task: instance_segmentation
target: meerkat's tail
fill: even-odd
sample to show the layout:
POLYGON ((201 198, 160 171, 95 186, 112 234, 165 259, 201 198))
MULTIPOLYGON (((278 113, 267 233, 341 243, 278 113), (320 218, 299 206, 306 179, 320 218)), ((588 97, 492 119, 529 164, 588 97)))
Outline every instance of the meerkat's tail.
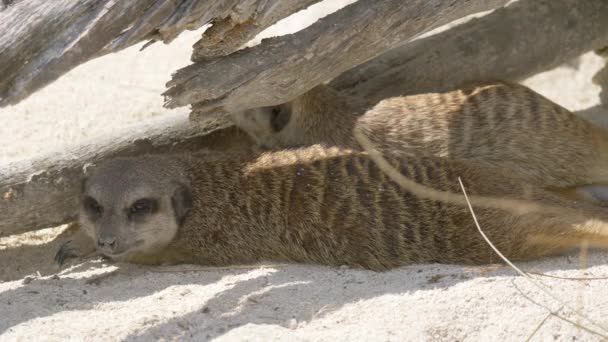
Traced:
MULTIPOLYGON (((386 160, 382 154, 360 128, 356 126, 353 131, 355 138, 361 146, 380 169, 392 180, 398 184, 404 189, 420 197, 456 205, 467 206, 467 202, 463 194, 440 190, 435 189, 416 182, 406 177, 386 160)), ((520 215, 539 211, 546 212, 554 211, 560 213, 564 213, 564 208, 556 206, 552 206, 541 204, 535 201, 509 199, 487 196, 470 195, 469 200, 473 205, 477 207, 499 209, 520 215)))
POLYGON ((564 246, 571 246, 586 240, 597 247, 608 247, 608 213, 603 212, 604 208, 587 206, 582 210, 574 205, 570 208, 566 205, 552 204, 535 200, 527 200, 509 199, 489 196, 469 195, 467 200, 463 194, 439 190, 416 182, 408 178, 389 163, 360 128, 356 126, 353 131, 355 138, 382 172, 408 192, 420 197, 455 205, 468 206, 469 202, 473 207, 505 210, 519 217, 529 214, 542 214, 537 216, 538 220, 534 219, 526 220, 525 230, 539 242, 546 246, 550 245, 554 247, 564 246), (596 219, 599 217, 606 220, 596 219))

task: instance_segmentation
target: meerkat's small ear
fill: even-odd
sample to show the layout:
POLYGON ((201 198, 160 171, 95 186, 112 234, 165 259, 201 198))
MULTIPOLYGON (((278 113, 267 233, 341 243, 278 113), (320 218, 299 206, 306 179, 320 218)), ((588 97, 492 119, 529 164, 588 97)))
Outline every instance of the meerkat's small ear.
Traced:
POLYGON ((180 183, 177 186, 171 198, 171 201, 174 211, 177 222, 181 225, 186 215, 192 207, 192 197, 190 189, 185 185, 180 183))

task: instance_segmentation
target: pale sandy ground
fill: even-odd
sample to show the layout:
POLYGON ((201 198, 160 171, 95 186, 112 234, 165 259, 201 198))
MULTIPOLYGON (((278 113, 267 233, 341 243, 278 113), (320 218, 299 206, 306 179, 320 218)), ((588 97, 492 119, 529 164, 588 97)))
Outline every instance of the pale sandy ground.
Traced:
MULTIPOLYGON (((90 260, 63 271, 57 277, 50 261, 58 245, 52 240, 62 229, 55 229, 0 239, 0 290, 0 340, 175 340, 326 340, 357 340, 524 341, 548 317, 532 340, 597 340, 601 338, 547 314, 563 306, 505 267, 468 267, 444 265, 422 265, 406 267, 383 273, 306 265, 294 265, 224 270, 150 269, 121 265, 123 272, 92 285, 86 281, 117 268, 97 260, 90 260)), ((127 130, 134 130, 143 118, 148 123, 185 120, 187 109, 171 111, 162 108, 160 94, 171 71, 187 63, 190 46, 199 35, 190 32, 169 46, 155 45, 140 53, 136 48, 87 63, 17 106, 0 110, 0 162, 5 163, 55 151, 61 151, 99 136, 116 136, 127 130)), ((602 59, 588 53, 578 67, 566 66, 527 80, 526 84, 572 110, 582 110, 596 105, 599 89, 590 84, 590 78, 602 65, 602 59)), ((589 327, 608 334, 608 280, 577 281, 541 277, 551 292, 600 324, 584 323, 589 327)), ((520 264, 523 269, 564 277, 608 277, 608 253, 594 252, 588 260, 588 268, 581 271, 577 254, 520 264)), ((571 310, 565 310, 564 315, 579 322, 571 310)), ((301 24, 311 18, 310 14, 296 19, 301 24)), ((286 23, 278 29, 295 28, 286 23)))

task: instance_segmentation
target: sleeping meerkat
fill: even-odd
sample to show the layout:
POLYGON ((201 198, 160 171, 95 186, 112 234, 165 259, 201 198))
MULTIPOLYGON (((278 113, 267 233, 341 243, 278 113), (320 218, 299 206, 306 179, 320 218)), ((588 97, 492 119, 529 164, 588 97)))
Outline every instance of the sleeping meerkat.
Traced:
MULTIPOLYGON (((162 264, 191 263, 209 265, 241 264, 268 261, 319 263, 329 265, 346 265, 381 270, 408 264, 429 262, 479 264, 499 261, 477 231, 467 207, 420 198, 392 181, 379 169, 366 152, 313 146, 307 148, 264 153, 258 156, 226 153, 200 153, 193 155, 155 155, 113 159, 94 168, 84 185, 80 220, 83 228, 93 238, 99 251, 113 259, 142 264, 162 264)), ((608 212, 596 206, 567 200, 533 186, 528 186, 521 180, 499 169, 481 168, 472 163, 433 156, 387 155, 388 160, 406 176, 421 184, 445 191, 459 192, 457 177, 462 177, 468 192, 477 196, 498 196, 506 198, 521 198, 564 209, 559 212, 536 211, 515 215, 506 210, 476 207, 476 214, 487 235, 503 253, 513 260, 525 260, 562 253, 583 239, 603 245, 608 244, 608 212)))
MULTIPOLYGON (((270 148, 281 148, 317 144, 334 145, 360 149, 352 134, 352 130, 357 124, 381 151, 410 150, 441 156, 478 161, 511 170, 537 185, 573 194, 580 187, 591 184, 608 184, 608 133, 603 129, 579 117, 524 86, 510 83, 498 83, 446 92, 388 98, 365 111, 366 105, 359 100, 341 94, 330 87, 321 85, 286 104, 278 106, 258 108, 231 114, 234 123, 253 137, 260 145, 270 148)), ((594 197, 599 193, 588 192, 594 197)))
POLYGON ((247 133, 258 145, 268 149, 275 149, 307 146, 317 144, 355 148, 359 147, 352 137, 352 131, 358 119, 369 105, 359 99, 343 95, 328 86, 321 85, 314 88, 290 102, 281 105, 255 108, 240 112, 230 113, 231 118, 235 125, 247 133))

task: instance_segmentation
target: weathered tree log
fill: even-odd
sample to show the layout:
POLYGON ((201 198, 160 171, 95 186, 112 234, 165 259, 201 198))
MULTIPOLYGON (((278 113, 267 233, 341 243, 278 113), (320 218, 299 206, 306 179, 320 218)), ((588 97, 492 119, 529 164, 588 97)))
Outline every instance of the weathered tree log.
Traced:
POLYGON ((608 107, 608 65, 605 65, 594 77, 594 83, 600 86, 602 89, 600 93, 600 99, 603 106, 608 107))
POLYGON ((216 28, 201 44, 214 39, 223 39, 221 51, 230 51, 229 47, 236 44, 280 19, 316 1, 310 0, 293 0, 289 1, 271 0, 96 0, 74 1, 70 0, 20 0, 0 7, 0 107, 15 104, 80 64, 102 55, 120 50, 146 40, 169 42, 186 29, 194 30, 211 21, 222 23, 229 21, 245 25, 251 32, 235 38, 235 30, 227 31, 223 37, 216 28))
POLYGON ((35 160, 31 160, 0 166, 0 236, 9 235, 62 224, 74 220, 77 214, 80 188, 83 178, 85 165, 94 164, 106 159, 118 156, 181 151, 197 151, 204 147, 218 149, 249 149, 253 145, 245 133, 239 131, 224 118, 215 118, 203 127, 194 125, 185 119, 170 126, 150 126, 144 127, 134 134, 111 139, 107 138, 79 148, 75 150, 35 160))
POLYGON ((324 18, 307 28, 294 34, 265 40, 258 46, 236 52, 230 55, 193 64, 176 72, 168 85, 169 89, 165 92, 166 106, 171 108, 197 103, 193 108, 194 113, 218 110, 233 111, 260 106, 276 105, 287 101, 319 84, 334 78, 341 73, 409 40, 420 34, 464 16, 502 6, 508 0, 415 0, 404 2, 400 0, 360 0, 324 18))
POLYGON ((202 61, 215 57, 227 55, 237 50, 253 38, 259 33, 279 20, 322 0, 305 0, 296 2, 290 1, 273 0, 269 1, 258 2, 257 6, 251 6, 248 8, 235 7, 228 17, 214 21, 213 26, 204 32, 202 39, 195 44, 192 57, 192 61, 202 61))
POLYGON ((603 107, 608 108, 608 46, 605 46, 600 49, 597 49, 596 52, 599 56, 601 56, 605 59, 606 63, 602 69, 601 69, 594 75, 592 80, 594 84, 599 85, 602 89, 600 93, 600 100, 603 107))
POLYGON ((395 49, 375 59, 346 72, 331 82, 332 86, 348 93, 375 101, 398 95, 448 90, 466 83, 500 79, 518 81, 555 67, 586 52, 608 44, 608 2, 603 0, 521 0, 506 7, 433 36, 418 40, 395 49))

